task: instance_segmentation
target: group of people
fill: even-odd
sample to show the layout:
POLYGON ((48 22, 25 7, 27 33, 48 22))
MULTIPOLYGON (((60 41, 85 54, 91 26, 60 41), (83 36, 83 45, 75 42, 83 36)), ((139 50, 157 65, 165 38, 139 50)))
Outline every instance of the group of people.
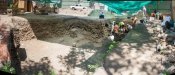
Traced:
POLYGON ((163 15, 163 14, 162 14, 156 10, 155 9, 153 13, 151 13, 151 17, 155 18, 159 20, 161 20, 161 25, 163 28, 164 33, 166 30, 174 30, 174 22, 170 15, 171 14, 164 14, 164 17, 163 15))
POLYGON ((115 21, 112 22, 111 33, 110 38, 111 36, 111 40, 115 40, 113 39, 118 36, 120 34, 128 33, 132 28, 133 30, 134 25, 135 26, 137 19, 135 16, 132 20, 133 21, 133 25, 127 24, 126 24, 123 22, 115 23, 115 21))
POLYGON ((131 26, 128 24, 123 23, 125 22, 119 22, 119 23, 114 25, 113 32, 111 33, 115 34, 114 33, 118 34, 119 32, 122 33, 127 33, 129 31, 128 26, 131 26))
POLYGON ((168 14, 167 14, 164 19, 163 21, 162 19, 162 24, 161 24, 165 33, 166 30, 174 30, 174 24, 173 20, 172 20, 170 15, 168 14))

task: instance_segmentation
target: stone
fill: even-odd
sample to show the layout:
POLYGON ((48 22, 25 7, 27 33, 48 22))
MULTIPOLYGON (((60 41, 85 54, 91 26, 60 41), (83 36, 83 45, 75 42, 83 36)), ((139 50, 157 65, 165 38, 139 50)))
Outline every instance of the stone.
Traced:
POLYGON ((170 74, 175 73, 175 66, 174 65, 170 67, 169 66, 168 71, 170 74))

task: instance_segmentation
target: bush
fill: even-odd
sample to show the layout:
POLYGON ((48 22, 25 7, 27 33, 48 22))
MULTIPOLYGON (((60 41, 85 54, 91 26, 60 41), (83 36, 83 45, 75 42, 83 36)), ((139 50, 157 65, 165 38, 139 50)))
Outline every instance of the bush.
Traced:
POLYGON ((13 74, 15 74, 15 68, 11 67, 11 63, 9 62, 5 63, 5 64, 0 70, 6 72, 13 74))

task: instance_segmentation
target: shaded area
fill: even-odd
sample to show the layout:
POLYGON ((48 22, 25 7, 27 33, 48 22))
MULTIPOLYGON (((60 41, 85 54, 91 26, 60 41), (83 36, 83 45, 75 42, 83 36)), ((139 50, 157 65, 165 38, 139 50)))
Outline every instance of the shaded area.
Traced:
POLYGON ((138 26, 137 26, 129 33, 127 35, 122 41, 119 45, 119 48, 114 49, 112 53, 108 56, 107 57, 104 62, 104 65, 103 65, 108 75, 115 75, 113 74, 122 75, 131 75, 129 74, 138 75, 155 75, 159 74, 161 70, 163 70, 162 68, 160 56, 154 54, 155 48, 156 47, 154 41, 155 43, 155 41, 151 39, 151 35, 150 34, 146 28, 148 28, 144 26, 146 25, 138 24, 138 26), (157 58, 158 57, 160 58, 157 58))
MULTIPOLYGON (((8 45, 8 49, 10 54, 11 64, 13 68, 14 66, 17 75, 20 75, 21 73, 21 66, 20 57, 18 55, 18 51, 20 50, 19 46, 20 48, 19 37, 18 33, 19 35, 19 33, 17 29, 11 29, 9 39, 8 43, 9 41, 8 45)), ((23 50, 25 50, 24 48, 23 50)))
POLYGON ((20 75, 39 75, 37 74, 42 73, 42 75, 50 75, 51 70, 52 72, 52 67, 48 65, 50 65, 50 59, 49 61, 48 57, 44 57, 42 58, 41 58, 39 62, 37 62, 30 60, 26 60, 25 63, 27 64, 23 65, 22 70, 22 74, 20 75))

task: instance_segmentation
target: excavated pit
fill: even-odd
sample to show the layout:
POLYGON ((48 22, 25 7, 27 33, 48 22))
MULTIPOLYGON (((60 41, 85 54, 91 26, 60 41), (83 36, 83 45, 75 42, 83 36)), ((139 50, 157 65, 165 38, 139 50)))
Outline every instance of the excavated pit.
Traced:
MULTIPOLYGON (((110 24, 109 20, 94 20, 82 18, 74 17, 63 17, 65 18, 59 17, 47 17, 47 18, 43 16, 39 16, 36 18, 28 17, 24 16, 22 16, 28 20, 28 24, 30 25, 28 29, 24 29, 29 31, 31 27, 31 29, 35 36, 22 36, 22 34, 27 33, 24 31, 22 32, 21 37, 23 39, 22 41, 28 40, 28 38, 35 38, 35 37, 39 40, 45 41, 53 43, 57 43, 65 45, 71 46, 76 44, 77 47, 80 47, 85 44, 90 46, 100 47, 102 46, 102 42, 108 37, 109 33, 109 27, 108 27, 110 24)), ((24 22, 20 22, 20 23, 24 23, 25 24, 24 22)))
MULTIPOLYGON (((11 18, 12 26, 14 28, 19 29, 19 35, 20 41, 24 41, 34 39, 36 39, 44 41, 53 43, 57 43, 65 45, 70 46, 76 45, 76 47, 89 48, 95 48, 102 47, 104 43, 108 42, 107 38, 110 33, 110 20, 108 20, 102 19, 104 20, 96 19, 82 18, 78 17, 68 16, 54 16, 36 15, 23 15, 25 16, 15 17, 15 16, 11 18)), ((124 21, 126 23, 130 23, 132 22, 126 19, 116 19, 116 22, 124 21)), ((123 37, 119 37, 117 38, 121 38, 123 37)))

